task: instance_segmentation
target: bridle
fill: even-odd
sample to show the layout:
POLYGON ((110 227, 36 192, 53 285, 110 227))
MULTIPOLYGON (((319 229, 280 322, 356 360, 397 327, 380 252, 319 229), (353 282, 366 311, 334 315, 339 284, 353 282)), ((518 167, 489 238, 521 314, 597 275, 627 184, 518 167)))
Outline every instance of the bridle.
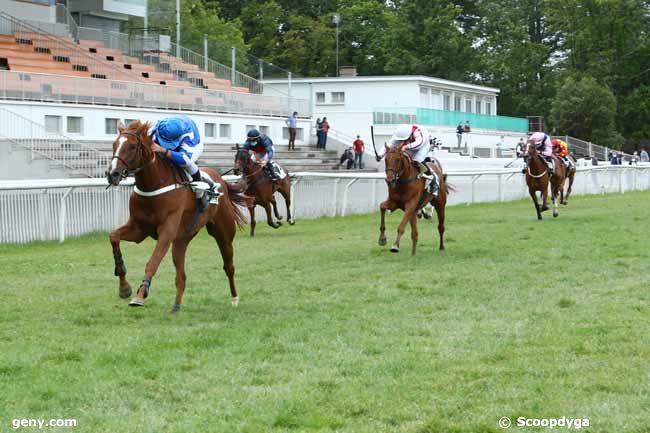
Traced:
MULTIPOLYGON (((263 167, 260 166, 258 169, 246 174, 247 169, 249 162, 253 162, 249 151, 241 149, 236 156, 235 163, 240 162, 241 166, 240 169, 242 174, 241 178, 248 184, 248 179, 256 176, 263 171, 263 167), (239 155, 246 155, 246 157, 239 155)), ((250 186, 257 184, 261 179, 259 179, 254 182, 250 186)))
POLYGON ((408 154, 403 152, 400 149, 400 155, 401 169, 397 170, 392 168, 386 167, 386 175, 390 172, 394 173, 394 179, 390 182, 387 178, 386 181, 389 187, 393 187, 398 184, 407 184, 412 182, 418 179, 417 175, 407 178, 403 180, 401 178, 406 168, 404 164, 401 160, 403 158, 407 159, 406 167, 412 163, 412 158, 408 154))
POLYGON ((542 159, 537 149, 534 149, 535 154, 531 154, 530 149, 531 145, 529 144, 526 149, 525 156, 525 157, 532 158, 536 157, 543 161, 542 162, 542 163, 545 168, 543 172, 541 174, 537 174, 537 175, 532 173, 530 168, 530 164, 529 160, 527 161, 526 168, 529 176, 535 179, 537 179, 541 178, 545 175, 548 174, 548 169, 546 168, 546 164, 542 159))
MULTIPOLYGON (((156 157, 154 153, 152 160, 141 166, 134 169, 131 169, 128 164, 123 158, 118 155, 113 155, 111 160, 116 159, 124 164, 126 168, 120 172, 120 181, 126 178, 130 175, 134 175, 138 173, 149 165, 154 161, 156 157)), ((126 131, 121 131, 118 136, 118 140, 122 136, 131 136, 135 137, 137 146, 144 148, 145 145, 139 135, 135 133, 126 131)))

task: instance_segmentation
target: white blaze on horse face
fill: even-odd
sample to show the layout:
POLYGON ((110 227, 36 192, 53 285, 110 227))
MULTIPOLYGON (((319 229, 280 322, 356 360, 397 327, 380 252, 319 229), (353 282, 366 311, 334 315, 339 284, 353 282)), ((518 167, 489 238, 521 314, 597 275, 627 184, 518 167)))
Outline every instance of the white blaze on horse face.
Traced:
MULTIPOLYGON (((126 137, 121 136, 118 140, 119 144, 116 152, 115 155, 120 155, 120 152, 123 144, 127 141, 126 137)), ((114 171, 118 168, 117 167, 118 159, 114 158, 113 157, 111 164, 111 170, 114 171)))

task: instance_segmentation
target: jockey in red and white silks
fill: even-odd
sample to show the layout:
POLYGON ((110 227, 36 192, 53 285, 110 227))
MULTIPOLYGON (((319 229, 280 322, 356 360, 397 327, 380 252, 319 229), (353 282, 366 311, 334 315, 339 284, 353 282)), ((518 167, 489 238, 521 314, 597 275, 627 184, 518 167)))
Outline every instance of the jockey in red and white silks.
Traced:
MULTIPOLYGON (((407 143, 403 150, 410 154, 413 160, 422 163, 429 154, 430 150, 429 141, 429 135, 427 131, 423 129, 418 125, 400 125, 393 135, 390 142, 389 147, 392 148, 406 141, 407 143)), ((380 159, 384 157, 387 150, 385 146, 380 149, 379 154, 380 159)))

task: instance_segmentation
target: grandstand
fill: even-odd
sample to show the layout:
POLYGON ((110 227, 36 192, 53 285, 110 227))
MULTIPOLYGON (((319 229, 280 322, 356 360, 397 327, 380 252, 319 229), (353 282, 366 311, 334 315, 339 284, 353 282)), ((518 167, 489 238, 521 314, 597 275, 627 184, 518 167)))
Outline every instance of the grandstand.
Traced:
MULTIPOLYGON (((204 134, 205 151, 199 164, 224 171, 232 167, 236 142, 241 144, 249 127, 258 127, 276 142, 276 159, 290 171, 330 170, 338 160, 337 151, 316 149, 312 145, 312 120, 306 99, 263 95, 261 82, 173 43, 163 36, 126 35, 118 33, 118 43, 114 42, 115 32, 79 27, 62 4, 48 6, 34 1, 34 7, 56 7, 57 23, 40 21, 29 14, 23 17, 0 13, 0 140, 9 146, 11 158, 2 164, 4 178, 31 176, 46 177, 70 177, 101 176, 111 155, 118 122, 126 123, 135 119, 153 122, 174 112, 190 114, 204 134), (299 111, 297 150, 289 152, 286 145, 288 134, 284 119, 292 111, 299 111)), ((30 12, 20 4, 18 11, 30 12)), ((2 0, 12 6, 14 0, 2 0)))

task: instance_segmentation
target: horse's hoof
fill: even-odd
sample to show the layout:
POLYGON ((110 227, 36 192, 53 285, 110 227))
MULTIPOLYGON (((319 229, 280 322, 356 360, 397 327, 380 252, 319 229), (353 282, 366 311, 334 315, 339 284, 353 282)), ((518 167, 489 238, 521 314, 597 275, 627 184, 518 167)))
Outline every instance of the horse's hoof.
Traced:
POLYGON ((134 298, 130 301, 129 306, 134 307, 143 307, 144 305, 144 300, 136 297, 137 298, 134 298))
POLYGON ((237 307, 239 304, 239 297, 237 296, 231 298, 231 304, 233 307, 237 307))
POLYGON ((385 246, 387 242, 385 238, 380 238, 378 241, 379 246, 385 246))
POLYGON ((291 219, 292 220, 288 220, 289 225, 295 225, 295 220, 291 219))
POLYGON ((554 212, 553 215, 554 219, 555 218, 559 216, 559 213, 558 212, 554 212))
POLYGON ((398 253, 399 251, 399 247, 398 247, 394 245, 390 248, 390 252, 394 253, 398 253))
POLYGON ((174 304, 171 310, 171 313, 176 313, 180 312, 181 308, 181 305, 179 304, 174 304))
POLYGON ((129 298, 132 294, 132 290, 130 286, 124 291, 120 290, 119 295, 120 298, 125 299, 129 298))
POLYGON ((423 216, 425 220, 430 220, 432 219, 432 215, 429 214, 425 212, 423 212, 423 216))
POLYGON ((542 220, 542 216, 540 215, 537 216, 538 220, 542 220))
POLYGON ((568 202, 564 201, 565 202, 561 202, 562 205, 568 205, 568 202))
POLYGON ((544 212, 550 209, 549 206, 544 206, 539 210, 542 212, 544 212))
POLYGON ((277 221, 278 220, 282 220, 283 218, 283 216, 279 215, 280 216, 276 216, 277 221))

